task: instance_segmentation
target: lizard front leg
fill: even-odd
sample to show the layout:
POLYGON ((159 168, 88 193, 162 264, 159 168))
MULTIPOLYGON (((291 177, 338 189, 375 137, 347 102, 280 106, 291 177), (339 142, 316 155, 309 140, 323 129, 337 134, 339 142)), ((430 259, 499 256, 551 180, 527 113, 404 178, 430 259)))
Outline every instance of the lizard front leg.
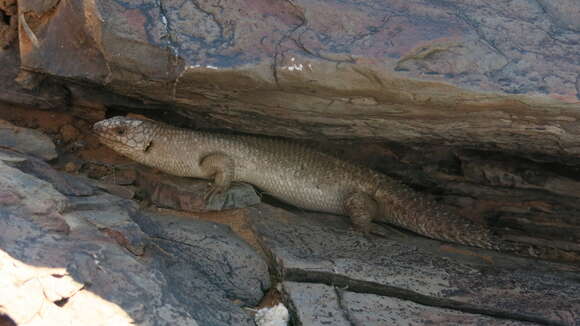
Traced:
POLYGON ((216 194, 222 193, 229 189, 235 175, 235 165, 232 158, 222 153, 214 153, 206 156, 201 159, 199 165, 204 177, 209 179, 213 179, 213 184, 204 197, 206 201, 216 194))
POLYGON ((376 202, 372 197, 365 193, 359 192, 354 192, 346 197, 344 204, 344 208, 348 216, 350 216, 354 228, 365 234, 369 234, 371 230, 372 220, 377 216, 378 210, 378 206, 376 202))

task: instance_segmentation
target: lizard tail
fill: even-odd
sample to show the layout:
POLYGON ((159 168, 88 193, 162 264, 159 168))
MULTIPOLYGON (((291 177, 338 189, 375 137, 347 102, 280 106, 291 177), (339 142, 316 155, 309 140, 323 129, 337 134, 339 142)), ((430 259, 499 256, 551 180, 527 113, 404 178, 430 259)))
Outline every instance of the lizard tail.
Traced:
POLYGON ((417 193, 404 185, 392 180, 385 180, 375 195, 375 199, 381 207, 382 214, 378 219, 401 227, 430 238, 492 250, 514 252, 520 252, 529 246, 500 239, 490 228, 462 217, 431 200, 417 193))

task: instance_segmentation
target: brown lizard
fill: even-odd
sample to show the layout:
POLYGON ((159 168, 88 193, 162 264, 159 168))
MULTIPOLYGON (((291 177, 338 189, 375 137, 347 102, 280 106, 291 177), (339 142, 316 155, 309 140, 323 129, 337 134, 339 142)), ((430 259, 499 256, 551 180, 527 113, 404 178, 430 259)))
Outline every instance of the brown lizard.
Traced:
POLYGON ((177 128, 151 121, 122 117, 115 117, 96 123, 93 128, 101 142, 116 151, 136 161, 174 175, 214 180, 212 194, 226 190, 233 181, 243 181, 254 185, 282 201, 305 209, 349 216, 354 226, 364 232, 369 232, 373 219, 379 219, 428 237, 478 247, 499 250, 515 250, 521 246, 503 241, 493 234, 492 230, 455 214, 396 180, 365 167, 348 162, 289 141, 251 136, 218 134, 177 128))

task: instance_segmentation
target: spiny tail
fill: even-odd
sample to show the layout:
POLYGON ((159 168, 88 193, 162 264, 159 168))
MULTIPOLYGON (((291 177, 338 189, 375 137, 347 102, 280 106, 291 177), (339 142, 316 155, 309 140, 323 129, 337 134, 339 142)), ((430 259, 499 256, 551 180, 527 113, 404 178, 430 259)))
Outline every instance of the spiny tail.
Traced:
POLYGON ((476 247, 500 251, 517 252, 525 251, 530 246, 517 243, 507 242, 496 236, 490 228, 459 216, 442 206, 395 181, 386 179, 382 183, 374 198, 383 205, 383 215, 380 219, 430 238, 476 247))

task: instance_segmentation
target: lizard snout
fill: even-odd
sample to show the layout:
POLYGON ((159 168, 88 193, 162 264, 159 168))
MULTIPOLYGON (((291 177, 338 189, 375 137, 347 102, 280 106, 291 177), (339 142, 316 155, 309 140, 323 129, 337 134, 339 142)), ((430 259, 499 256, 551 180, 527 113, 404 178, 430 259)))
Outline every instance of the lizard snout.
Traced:
POLYGON ((96 122, 92 127, 92 131, 97 134, 99 134, 103 133, 106 128, 105 123, 106 121, 104 120, 102 121, 96 122))

